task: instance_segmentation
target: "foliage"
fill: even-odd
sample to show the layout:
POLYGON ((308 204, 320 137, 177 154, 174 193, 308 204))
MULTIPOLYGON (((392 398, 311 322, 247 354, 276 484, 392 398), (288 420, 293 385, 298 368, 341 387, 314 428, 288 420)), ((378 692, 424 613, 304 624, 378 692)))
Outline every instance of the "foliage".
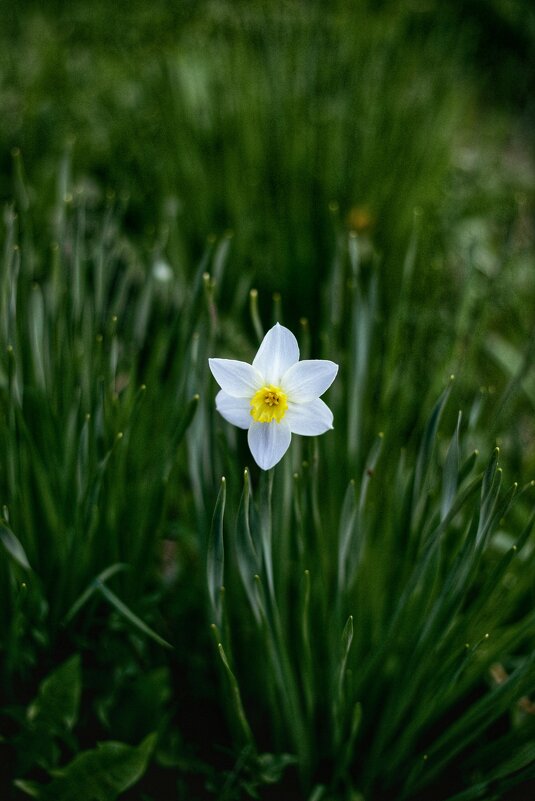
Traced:
MULTIPOLYGON (((534 374, 533 369, 533 173, 520 123, 505 112, 478 106, 486 96, 463 65, 483 57, 471 38, 479 10, 411 3, 292 2, 207 2, 128 4, 128 25, 121 3, 14 4, 3 17, 0 79, 2 199, 0 305, 0 797, 135 801, 270 798, 315 801, 458 801, 526 798, 535 784, 533 561, 534 374), (296 437, 275 473, 262 474, 252 462, 244 436, 216 415, 208 356, 251 360, 264 333, 277 319, 297 332, 302 358, 329 358, 341 365, 328 397, 336 428, 318 440, 296 437)), ((519 23, 519 4, 492 3, 494 18, 507 19, 522 42, 531 36, 519 23)), ((512 56, 500 76, 504 87, 516 62, 512 56)))
POLYGON ((36 698, 27 708, 25 718, 20 721, 20 729, 13 742, 19 761, 16 769, 24 773, 36 765, 46 770, 53 779, 46 786, 34 781, 18 780, 14 784, 22 791, 35 798, 42 799, 72 799, 80 797, 80 793, 96 801, 111 801, 140 778, 146 767, 148 758, 154 746, 155 735, 150 735, 136 748, 114 742, 100 743, 97 749, 80 753, 67 765, 59 767, 60 751, 58 740, 73 748, 72 730, 77 721, 81 688, 80 658, 75 655, 45 678, 41 684, 36 698))
MULTIPOLYGON (((380 381, 372 366, 374 316, 364 313, 375 294, 373 279, 364 291, 358 278, 343 331, 359 331, 349 341, 356 349, 329 395, 338 426, 313 447, 305 442, 293 445, 294 460, 259 476, 255 503, 250 473, 245 471, 242 497, 223 553, 224 479, 215 511, 207 563, 214 629, 237 740, 251 750, 251 760, 266 742, 297 756, 301 781, 314 798, 384 798, 501 798, 505 791, 532 778, 533 722, 528 716, 519 721, 517 708, 533 689, 533 616, 529 600, 534 564, 530 539, 534 517, 513 516, 514 504, 531 495, 526 508, 533 507, 533 482, 519 492, 517 484, 504 491, 497 449, 480 468, 481 457, 464 444, 473 438, 477 415, 471 413, 465 430, 460 412, 449 443, 440 437, 440 423, 452 385, 444 389, 418 441, 399 453, 396 432, 388 427, 372 442, 353 421, 346 391, 365 419, 371 420, 369 389, 380 381), (362 473, 359 482, 350 481, 344 494, 342 482, 356 470, 362 473), (510 758, 517 752, 524 754, 518 763, 510 758)), ((394 429, 403 417, 403 390, 399 386, 394 429)), ((332 338, 323 356, 339 352, 332 338)))
MULTIPOLYGON (((82 2, 58 10, 57 16, 10 11, 12 38, 6 37, 4 84, 0 91, 8 111, 4 149, 21 148, 31 175, 42 170, 48 182, 67 143, 73 147, 79 171, 86 172, 92 191, 101 192, 93 177, 103 175, 104 184, 129 195, 128 221, 133 231, 157 229, 158 246, 167 248, 174 260, 193 269, 192 254, 201 250, 206 232, 235 231, 236 243, 230 271, 236 281, 245 268, 264 289, 282 291, 292 304, 312 305, 333 245, 330 213, 340 217, 341 226, 374 228, 377 245, 391 257, 402 250, 414 206, 436 203, 446 176, 449 146, 467 102, 460 72, 459 32, 422 24, 421 15, 399 4, 335 3, 327 13, 322 3, 294 0, 276 7, 266 1, 231 3, 217 1, 199 4, 200 10, 160 3, 149 21, 143 5, 134 4, 134 16, 119 7, 99 13, 82 2), (43 150, 54 156, 51 164, 42 159, 43 150)), ((395 259, 388 258, 389 279, 382 292, 395 293, 397 286, 395 259)))

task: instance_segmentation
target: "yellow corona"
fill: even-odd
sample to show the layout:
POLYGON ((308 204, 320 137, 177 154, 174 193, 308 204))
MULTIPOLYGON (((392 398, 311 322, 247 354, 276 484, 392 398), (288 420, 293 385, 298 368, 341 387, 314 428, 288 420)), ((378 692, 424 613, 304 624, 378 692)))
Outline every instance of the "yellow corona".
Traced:
POLYGON ((284 416, 288 408, 287 396, 281 388, 271 385, 266 385, 257 391, 251 400, 251 416, 256 422, 265 423, 269 423, 273 421, 280 423, 284 416))

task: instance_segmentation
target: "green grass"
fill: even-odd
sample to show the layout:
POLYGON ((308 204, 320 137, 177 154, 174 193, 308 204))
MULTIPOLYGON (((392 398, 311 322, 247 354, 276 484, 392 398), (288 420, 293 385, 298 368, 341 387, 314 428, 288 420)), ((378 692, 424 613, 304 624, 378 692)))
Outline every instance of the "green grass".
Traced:
MULTIPOLYGON (((235 231, 236 243, 230 273, 235 281, 245 270, 270 291, 281 290, 296 308, 315 306, 318 286, 333 250, 329 203, 345 226, 352 207, 364 207, 373 219, 377 246, 391 256, 403 250, 415 206, 435 203, 446 179, 450 145, 467 103, 468 88, 462 80, 458 35, 443 27, 435 31, 427 16, 392 6, 371 12, 363 1, 352 12, 341 2, 326 14, 321 4, 292 2, 273 9, 273 4, 209 2, 181 17, 161 7, 143 37, 139 33, 148 23, 143 7, 134 6, 134 18, 124 19, 120 10, 112 10, 110 19, 84 3, 54 15, 12 13, 13 38, 6 41, 4 103, 10 112, 3 146, 21 148, 30 173, 50 182, 66 142, 73 142, 78 170, 92 181, 101 175, 107 188, 129 193, 129 227, 152 234, 177 262, 192 267, 192 252, 200 252, 207 232, 235 231), (168 242, 167 228, 172 227, 176 236, 168 242)), ((394 259, 386 259, 391 274, 382 291, 394 295, 399 284, 394 259)))
MULTIPOLYGON (((84 669, 76 681, 97 698, 85 707, 80 744, 94 730, 130 732, 121 725, 121 686, 152 665, 164 672, 148 674, 167 713, 158 723, 143 705, 135 724, 136 744, 156 726, 164 742, 171 719, 168 644, 181 649, 179 607, 202 599, 202 553, 206 553, 212 610, 203 626, 213 622, 222 667, 220 704, 226 705, 240 765, 225 783, 227 796, 272 781, 300 782, 306 795, 344 798, 359 790, 367 798, 418 798, 427 791, 448 799, 473 786, 474 797, 526 780, 530 767, 509 764, 517 748, 529 749, 533 733, 530 719, 518 720, 517 701, 533 690, 530 655, 532 550, 528 544, 533 490, 502 489, 501 470, 481 427, 478 397, 457 424, 450 403, 443 426, 441 416, 454 385, 440 368, 426 387, 428 398, 449 384, 424 429, 419 423, 429 406, 403 362, 404 308, 411 298, 411 249, 407 256, 398 314, 391 332, 380 331, 379 269, 359 262, 357 236, 341 241, 326 288, 319 356, 338 358, 342 369, 328 397, 335 414, 335 430, 317 441, 297 440, 273 477, 248 471, 239 508, 243 465, 251 462, 241 435, 215 416, 208 354, 251 358, 253 338, 239 335, 239 307, 232 319, 219 308, 217 288, 206 269, 223 276, 229 241, 211 244, 193 282, 156 271, 143 278, 135 250, 122 235, 116 211, 111 206, 100 219, 81 196, 55 207, 59 239, 35 281, 28 219, 8 216, 3 293, 2 433, 6 453, 1 473, 4 503, 3 684, 5 694, 20 704, 37 676, 63 653, 82 652, 84 669), (220 499, 208 537, 215 490, 222 473, 228 478, 227 524, 220 499), (179 577, 166 587, 161 548, 171 548, 179 577), (493 689, 490 669, 496 663, 513 673, 509 682, 493 689), (105 664, 114 671, 112 691, 101 683, 105 664), (486 761, 494 767, 488 778, 479 773, 486 761), (228 555, 223 576, 223 537, 228 555), (476 456, 473 442, 489 455, 476 456)), ((49 755, 35 731, 36 754, 16 763, 13 778, 58 765, 59 751, 49 755)), ((300 331, 302 355, 315 355, 308 323, 300 331)), ((24 743, 35 725, 21 718, 14 743, 24 743)), ((425 324, 413 331, 413 347, 425 353, 425 324)), ((219 657, 201 638, 198 645, 215 666, 219 657)), ((251 329, 263 327, 252 296, 251 329)), ((71 762, 64 781, 66 793, 78 764, 71 762)), ((453 328, 447 342, 452 355, 458 350, 453 328)))
POLYGON ((328 15, 319 3, 207 2, 195 7, 133 4, 127 25, 121 7, 12 8, 2 35, 0 106, 7 112, 0 136, 3 209, 0 291, 0 796, 146 801, 261 798, 313 801, 414 801, 525 800, 535 783, 533 632, 533 411, 533 189, 524 135, 505 160, 509 129, 523 130, 507 109, 485 111, 466 63, 473 55, 469 23, 458 32, 456 10, 434 17, 435 4, 334 4, 328 15), (326 399, 334 413, 334 430, 317 439, 295 438, 282 463, 265 475, 253 463, 244 434, 216 415, 209 356, 251 360, 265 331, 277 320, 295 330, 303 358, 332 358, 341 370, 326 399))
MULTIPOLYGON (((395 394, 396 416, 391 426, 385 413, 385 433, 361 426, 361 418, 373 421, 372 405, 379 381, 372 363, 388 364, 394 337, 386 338, 383 352, 374 340, 374 314, 366 314, 376 296, 373 278, 366 289, 353 277, 353 297, 342 320, 347 347, 326 336, 322 355, 344 354, 339 377, 328 397, 335 414, 335 430, 314 444, 292 445, 293 455, 270 475, 260 475, 255 504, 247 471, 240 506, 229 514, 225 547, 222 524, 227 481, 220 487, 207 566, 215 633, 226 676, 229 707, 238 742, 243 743, 253 776, 264 749, 294 755, 301 780, 313 798, 352 798, 357 790, 366 798, 501 798, 504 791, 531 778, 532 744, 519 764, 511 760, 526 738, 530 743, 534 729, 528 718, 518 729, 506 719, 515 714, 509 693, 530 693, 533 682, 531 593, 532 549, 527 546, 533 523, 523 516, 533 504, 533 486, 503 488, 497 450, 484 459, 466 443, 481 440, 474 407, 466 425, 460 413, 451 439, 441 437, 441 417, 453 385, 446 387, 422 432, 403 444, 398 426, 414 385, 402 383, 395 394), (492 668, 508 662, 517 669, 509 683, 492 690, 492 668), (216 589, 225 584, 221 599, 216 589)), ((355 240, 350 240, 346 269, 351 269, 355 240)))

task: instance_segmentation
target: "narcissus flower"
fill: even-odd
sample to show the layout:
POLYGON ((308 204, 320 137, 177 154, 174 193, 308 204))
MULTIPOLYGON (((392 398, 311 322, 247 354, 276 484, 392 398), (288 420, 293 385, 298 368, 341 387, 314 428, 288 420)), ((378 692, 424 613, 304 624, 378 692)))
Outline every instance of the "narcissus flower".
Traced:
POLYGON ((333 382, 339 366, 328 360, 299 360, 299 348, 295 336, 286 328, 277 323, 265 336, 251 365, 241 361, 213 358, 208 360, 211 371, 222 390, 216 395, 216 408, 225 420, 240 428, 248 430, 248 443, 255 462, 266 471, 279 462, 289 447, 292 434, 311 436, 322 434, 332 428, 333 414, 320 397, 333 382))

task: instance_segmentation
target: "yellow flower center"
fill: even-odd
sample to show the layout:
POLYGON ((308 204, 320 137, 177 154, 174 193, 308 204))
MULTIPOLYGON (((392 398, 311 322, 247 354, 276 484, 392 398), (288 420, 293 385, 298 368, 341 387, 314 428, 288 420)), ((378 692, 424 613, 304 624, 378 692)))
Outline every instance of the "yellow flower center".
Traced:
POLYGON ((278 423, 282 420, 288 408, 287 396, 281 388, 271 385, 263 387, 257 391, 251 400, 251 415, 256 422, 268 423, 274 420, 278 423))

